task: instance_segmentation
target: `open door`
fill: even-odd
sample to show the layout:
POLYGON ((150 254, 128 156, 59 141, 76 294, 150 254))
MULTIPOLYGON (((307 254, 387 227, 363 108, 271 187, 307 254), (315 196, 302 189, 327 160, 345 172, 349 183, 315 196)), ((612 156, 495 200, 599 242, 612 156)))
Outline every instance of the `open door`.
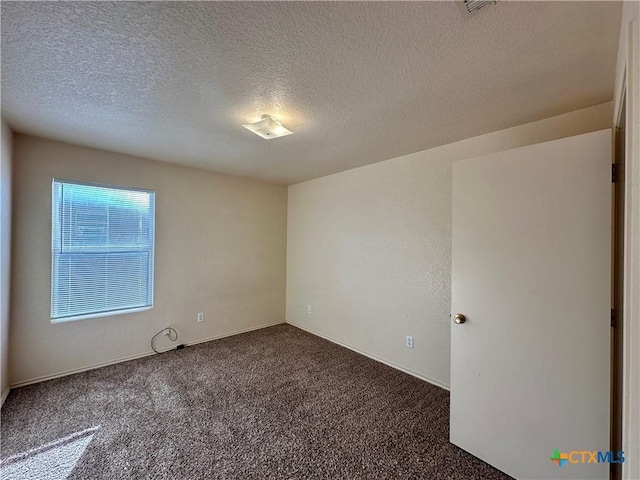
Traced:
POLYGON ((452 277, 451 377, 451 442, 517 479, 606 479, 609 474, 609 449, 610 399, 611 222, 611 130, 605 130, 456 162, 454 166, 452 277), (454 314, 464 314, 463 323, 455 323, 454 314))

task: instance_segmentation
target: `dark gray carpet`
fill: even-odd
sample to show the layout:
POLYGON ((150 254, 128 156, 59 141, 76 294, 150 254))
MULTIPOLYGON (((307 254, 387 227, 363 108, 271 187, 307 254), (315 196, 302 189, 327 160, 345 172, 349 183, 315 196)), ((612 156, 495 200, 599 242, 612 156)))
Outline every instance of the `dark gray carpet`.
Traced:
POLYGON ((398 478, 409 479, 502 479, 510 478, 448 442, 449 404, 448 392, 286 324, 244 334, 12 390, 2 409, 1 442, 2 478, 163 479, 312 479, 398 478))

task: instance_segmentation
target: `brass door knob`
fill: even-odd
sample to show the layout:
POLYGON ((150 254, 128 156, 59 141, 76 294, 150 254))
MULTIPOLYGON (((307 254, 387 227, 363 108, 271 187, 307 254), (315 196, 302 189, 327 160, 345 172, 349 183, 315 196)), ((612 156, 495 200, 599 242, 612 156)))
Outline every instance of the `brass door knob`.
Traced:
POLYGON ((456 324, 462 324, 466 322, 466 317, 462 314, 454 314, 453 319, 456 324))

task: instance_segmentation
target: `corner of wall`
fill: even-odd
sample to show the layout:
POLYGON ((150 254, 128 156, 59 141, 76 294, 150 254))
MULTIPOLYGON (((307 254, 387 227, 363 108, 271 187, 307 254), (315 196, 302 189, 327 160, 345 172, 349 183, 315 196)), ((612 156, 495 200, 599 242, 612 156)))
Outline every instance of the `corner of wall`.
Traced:
POLYGON ((2 395, 0 405, 3 405, 9 391, 9 325, 10 303, 11 239, 12 232, 11 223, 12 173, 12 152, 13 132, 2 118, 1 123, 0 185, 0 311, 0 391, 2 395))

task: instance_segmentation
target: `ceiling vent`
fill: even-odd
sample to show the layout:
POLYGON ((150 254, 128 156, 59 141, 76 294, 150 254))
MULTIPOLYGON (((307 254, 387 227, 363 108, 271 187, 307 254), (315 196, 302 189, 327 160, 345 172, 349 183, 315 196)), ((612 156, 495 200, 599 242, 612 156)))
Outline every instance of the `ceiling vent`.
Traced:
POLYGON ((488 6, 496 5, 496 0, 463 0, 461 1, 457 1, 455 2, 462 14, 464 18, 468 18, 477 14, 482 9, 488 6))

